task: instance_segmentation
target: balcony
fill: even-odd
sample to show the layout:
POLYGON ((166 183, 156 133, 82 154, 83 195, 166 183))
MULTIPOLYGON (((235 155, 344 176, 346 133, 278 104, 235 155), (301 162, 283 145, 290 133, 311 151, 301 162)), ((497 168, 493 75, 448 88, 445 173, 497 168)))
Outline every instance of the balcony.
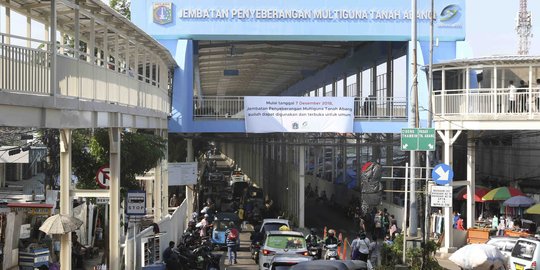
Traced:
POLYGON ((434 90, 432 95, 434 123, 436 128, 447 129, 496 130, 505 129, 510 130, 531 129, 538 124, 530 121, 540 121, 540 56, 494 56, 472 59, 455 60, 437 64, 433 66, 433 84, 434 90), (510 93, 510 85, 514 85, 517 91, 510 93))

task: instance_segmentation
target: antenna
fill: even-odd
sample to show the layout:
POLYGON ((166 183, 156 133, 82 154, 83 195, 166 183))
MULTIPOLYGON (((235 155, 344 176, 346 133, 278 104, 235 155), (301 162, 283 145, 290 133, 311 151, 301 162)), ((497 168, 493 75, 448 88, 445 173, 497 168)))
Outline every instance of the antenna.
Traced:
POLYGON ((532 25, 531 20, 532 22, 532 17, 531 13, 527 9, 527 0, 520 0, 520 7, 517 19, 516 31, 519 37, 519 44, 518 55, 529 55, 530 38, 532 38, 532 25))

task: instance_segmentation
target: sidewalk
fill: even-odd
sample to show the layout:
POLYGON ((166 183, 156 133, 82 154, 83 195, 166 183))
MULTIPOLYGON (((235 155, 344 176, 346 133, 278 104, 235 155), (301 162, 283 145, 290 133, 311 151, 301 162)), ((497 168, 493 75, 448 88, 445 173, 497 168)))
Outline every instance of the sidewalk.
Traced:
POLYGON ((451 261, 447 259, 443 258, 440 258, 438 257, 436 258, 440 266, 441 266, 446 269, 453 270, 460 270, 461 268, 451 261))

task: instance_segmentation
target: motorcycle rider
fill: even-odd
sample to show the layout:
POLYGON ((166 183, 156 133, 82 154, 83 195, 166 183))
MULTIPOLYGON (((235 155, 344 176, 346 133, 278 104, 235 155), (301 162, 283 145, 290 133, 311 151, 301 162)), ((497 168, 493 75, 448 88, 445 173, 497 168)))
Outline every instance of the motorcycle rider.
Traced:
POLYGON ((307 235, 305 239, 308 246, 311 245, 317 245, 319 243, 320 239, 316 234, 316 230, 315 228, 311 228, 310 230, 310 234, 308 235, 307 235))
POLYGON ((311 228, 310 230, 310 234, 305 238, 308 249, 312 248, 317 248, 317 253, 316 257, 320 259, 322 251, 319 245, 321 239, 316 235, 316 230, 315 228, 311 228))
POLYGON ((335 231, 333 229, 329 229, 327 233, 327 237, 324 241, 325 246, 331 245, 334 244, 340 245, 340 243, 336 236, 335 235, 335 231))
POLYGON ((335 249, 337 247, 329 248, 327 247, 330 245, 335 245, 340 246, 341 244, 340 242, 335 235, 335 231, 333 229, 329 229, 327 233, 327 237, 324 241, 324 247, 327 249, 325 255, 325 259, 329 259, 329 253, 330 251, 335 249))

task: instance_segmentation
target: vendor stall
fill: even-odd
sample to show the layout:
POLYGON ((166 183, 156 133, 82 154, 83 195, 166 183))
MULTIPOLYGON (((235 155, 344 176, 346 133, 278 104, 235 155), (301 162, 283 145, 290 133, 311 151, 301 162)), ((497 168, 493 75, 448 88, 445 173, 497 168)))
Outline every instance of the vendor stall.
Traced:
POLYGON ((21 219, 20 233, 18 237, 21 248, 19 251, 19 264, 22 269, 32 269, 44 265, 48 265, 49 259, 49 249, 52 245, 52 239, 38 230, 42 224, 52 213, 53 205, 49 204, 23 203, 10 203, 6 206, 11 210, 9 211, 16 213, 21 219))

